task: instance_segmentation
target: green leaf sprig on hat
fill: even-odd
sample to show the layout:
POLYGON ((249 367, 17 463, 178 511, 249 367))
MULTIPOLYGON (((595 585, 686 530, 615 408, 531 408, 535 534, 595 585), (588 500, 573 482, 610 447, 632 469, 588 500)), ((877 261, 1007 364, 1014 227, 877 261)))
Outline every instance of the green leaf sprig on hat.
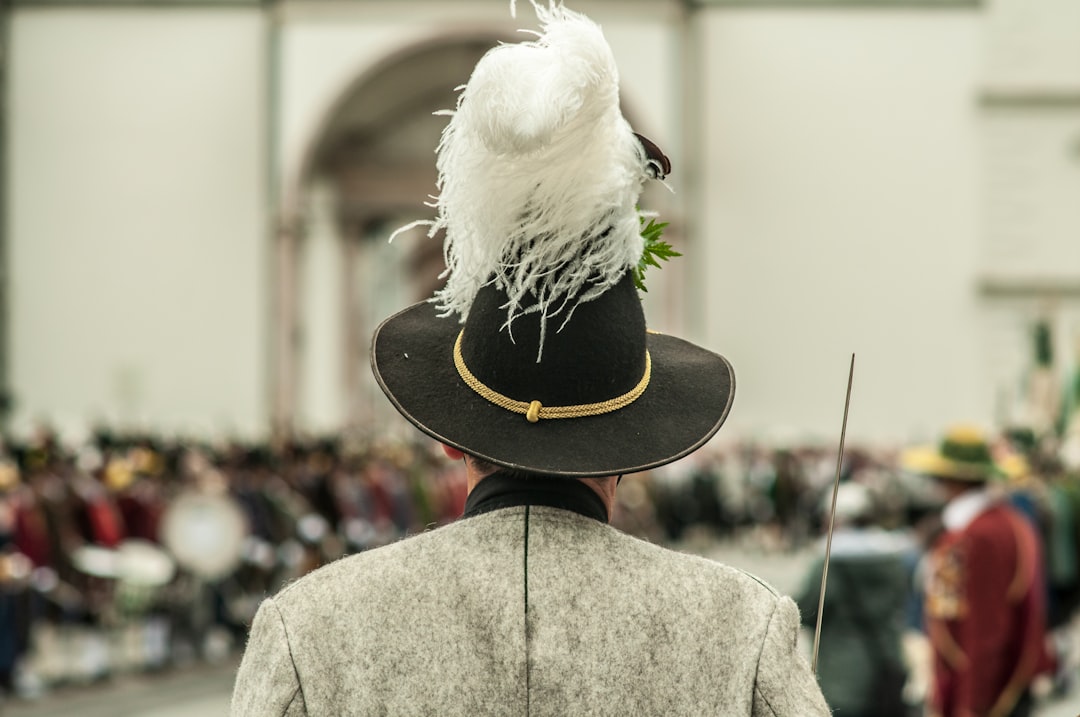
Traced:
POLYGON ((667 261, 671 258, 682 256, 680 252, 673 249, 671 245, 661 239, 663 229, 668 226, 668 222, 657 223, 653 218, 639 212, 639 219, 642 226, 641 235, 644 240, 644 245, 641 257, 633 272, 634 283, 639 291, 648 293, 644 281, 645 270, 650 266, 661 268, 660 261, 667 261))

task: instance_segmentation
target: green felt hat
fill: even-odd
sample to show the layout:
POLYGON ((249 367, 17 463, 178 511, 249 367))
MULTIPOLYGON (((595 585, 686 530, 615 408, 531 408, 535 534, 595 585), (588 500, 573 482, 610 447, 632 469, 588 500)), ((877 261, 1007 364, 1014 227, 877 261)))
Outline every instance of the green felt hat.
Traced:
POLYGON ((949 429, 939 444, 935 446, 920 446, 905 451, 902 457, 902 466, 913 472, 939 478, 963 481, 980 482, 1005 476, 1005 472, 994 459, 984 432, 975 426, 958 425, 949 429))

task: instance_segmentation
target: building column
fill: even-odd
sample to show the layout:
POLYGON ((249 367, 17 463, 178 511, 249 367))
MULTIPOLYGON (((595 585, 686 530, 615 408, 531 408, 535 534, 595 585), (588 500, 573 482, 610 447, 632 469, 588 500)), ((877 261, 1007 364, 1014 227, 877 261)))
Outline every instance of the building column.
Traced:
POLYGON ((276 288, 273 313, 273 383, 271 417, 271 432, 276 443, 290 439, 295 430, 297 394, 297 358, 299 339, 297 288, 298 281, 297 262, 300 221, 296 218, 282 219, 277 223, 274 249, 276 288))

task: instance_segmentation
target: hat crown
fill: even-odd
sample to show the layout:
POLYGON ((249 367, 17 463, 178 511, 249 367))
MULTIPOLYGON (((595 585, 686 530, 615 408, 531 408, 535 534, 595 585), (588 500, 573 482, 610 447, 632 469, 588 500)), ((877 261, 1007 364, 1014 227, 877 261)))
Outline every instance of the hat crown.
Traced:
POLYGON ((545 406, 565 406, 603 402, 628 392, 641 380, 645 370, 646 326, 640 300, 629 271, 619 283, 596 300, 580 305, 560 330, 547 330, 543 361, 536 361, 537 349, 543 332, 542 319, 537 311, 521 316, 510 325, 504 324, 506 292, 489 283, 477 294, 461 337, 462 358, 471 373, 489 389, 518 401, 538 401, 545 406))
POLYGON ((991 467, 994 462, 988 443, 982 433, 976 429, 965 427, 961 427, 951 430, 943 439, 940 447, 941 455, 952 461, 979 466, 991 467))

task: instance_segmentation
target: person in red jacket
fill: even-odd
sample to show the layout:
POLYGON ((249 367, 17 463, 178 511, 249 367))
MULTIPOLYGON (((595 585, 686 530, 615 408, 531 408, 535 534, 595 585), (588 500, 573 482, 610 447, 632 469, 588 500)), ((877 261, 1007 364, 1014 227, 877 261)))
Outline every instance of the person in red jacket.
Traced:
POLYGON ((1042 546, 1037 532, 1025 517, 1007 504, 994 479, 1001 475, 983 432, 971 427, 956 427, 948 432, 939 446, 913 449, 904 454, 904 467, 931 477, 941 488, 946 501, 942 514, 943 529, 927 555, 925 589, 925 628, 932 648, 934 684, 929 699, 928 714, 934 717, 1022 717, 1033 713, 1031 686, 1036 676, 1052 667, 1046 639, 1042 546))

